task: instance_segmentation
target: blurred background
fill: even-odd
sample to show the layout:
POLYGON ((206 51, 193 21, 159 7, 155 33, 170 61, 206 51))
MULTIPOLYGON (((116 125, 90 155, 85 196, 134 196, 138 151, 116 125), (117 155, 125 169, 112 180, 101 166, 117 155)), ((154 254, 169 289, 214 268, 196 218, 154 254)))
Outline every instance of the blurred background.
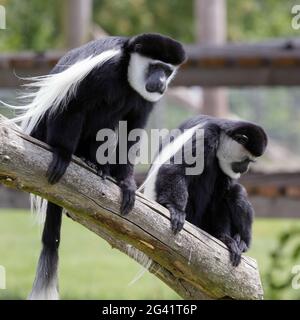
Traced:
MULTIPOLYGON (((90 40, 112 35, 123 35, 128 36, 144 32, 159 32, 175 38, 185 44, 189 57, 163 101, 158 105, 149 122, 151 128, 173 128, 189 117, 199 113, 230 118, 240 118, 257 122, 265 128, 270 138, 270 143, 266 154, 242 180, 248 191, 256 212, 252 247, 248 255, 258 260, 266 299, 300 299, 300 290, 292 287, 293 267, 300 264, 300 49, 300 33, 292 9, 298 1, 284 0, 109 0, 0 0, 0 4, 5 10, 5 23, 0 23, 0 99, 14 104, 22 81, 17 77, 47 74, 64 52, 90 40)), ((62 299, 180 299, 177 295, 152 275, 147 274, 134 284, 129 284, 141 267, 126 256, 112 249, 103 241, 80 226, 65 218, 63 222, 60 275, 62 299)), ((6 268, 7 290, 0 290, 0 299, 24 299, 30 290, 40 248, 41 226, 36 225, 28 210, 29 204, 28 195, 0 187, 0 264, 6 268)), ((137 180, 142 181, 146 167, 137 167, 137 180)), ((0 113, 11 116, 6 108, 0 107, 0 113)))

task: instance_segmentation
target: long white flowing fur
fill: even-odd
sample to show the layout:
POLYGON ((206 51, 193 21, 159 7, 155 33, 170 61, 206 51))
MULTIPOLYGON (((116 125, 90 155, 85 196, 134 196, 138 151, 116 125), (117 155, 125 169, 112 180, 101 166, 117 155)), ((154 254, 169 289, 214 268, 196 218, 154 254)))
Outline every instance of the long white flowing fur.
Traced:
POLYGON ((32 291, 31 292, 28 297, 28 300, 59 300, 59 293, 57 289, 57 281, 58 283, 57 277, 56 277, 51 280, 51 281, 46 287, 40 286, 37 284, 37 280, 35 280, 32 291))
POLYGON ((35 216, 38 223, 39 224, 43 224, 45 221, 47 206, 47 200, 42 198, 42 197, 32 194, 30 194, 30 202, 31 214, 35 216))
POLYGON ((148 175, 143 183, 138 189, 138 191, 139 191, 143 190, 148 183, 153 185, 153 178, 155 178, 162 164, 163 164, 170 160, 184 145, 188 140, 192 138, 197 129, 203 127, 204 123, 202 123, 186 130, 185 131, 166 146, 165 146, 155 159, 149 172, 148 175))
MULTIPOLYGON (((49 109, 51 113, 58 112, 60 108, 64 108, 68 102, 75 94, 79 84, 95 67, 99 67, 112 58, 120 53, 120 49, 111 50, 105 51, 98 55, 89 57, 77 62, 62 72, 43 76, 27 78, 25 80, 33 81, 25 86, 37 89, 34 92, 26 93, 19 97, 26 100, 30 99, 32 101, 26 105, 18 106, 14 106, 1 101, 2 104, 15 110, 23 112, 22 114, 18 115, 10 121, 17 122, 21 122, 21 130, 26 133, 29 134, 43 116, 49 109)), ((44 223, 47 205, 47 201, 38 196, 31 195, 30 200, 32 213, 37 213, 38 221, 44 223)))
POLYGON ((131 245, 127 245, 127 254, 136 261, 138 261, 142 266, 142 268, 140 270, 130 282, 128 285, 130 286, 137 282, 144 274, 147 270, 148 271, 152 264, 152 259, 150 258, 145 254, 131 245))
POLYGON ((29 78, 27 79, 33 82, 25 85, 36 89, 36 91, 23 94, 22 99, 30 99, 31 102, 23 106, 13 106, 3 102, 1 103, 8 107, 17 110, 21 110, 25 113, 16 116, 13 120, 15 122, 21 121, 21 127, 25 133, 30 133, 34 127, 48 110, 52 113, 58 111, 59 108, 64 108, 67 104, 71 97, 73 97, 80 82, 96 67, 98 67, 120 53, 120 49, 111 50, 105 51, 98 55, 89 57, 77 62, 62 72, 38 77, 29 78))

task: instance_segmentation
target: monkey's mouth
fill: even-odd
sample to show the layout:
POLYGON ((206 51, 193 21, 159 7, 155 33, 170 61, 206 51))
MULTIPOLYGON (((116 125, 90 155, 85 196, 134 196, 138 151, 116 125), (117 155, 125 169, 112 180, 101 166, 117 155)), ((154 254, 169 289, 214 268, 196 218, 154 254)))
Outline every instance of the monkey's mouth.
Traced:
POLYGON ((165 91, 166 88, 165 85, 160 85, 149 83, 147 84, 146 84, 145 88, 147 92, 152 93, 157 93, 162 95, 165 91))
POLYGON ((232 163, 232 165, 231 166, 234 173, 238 173, 242 174, 247 172, 248 168, 248 165, 249 163, 245 161, 241 161, 243 162, 236 162, 232 163))

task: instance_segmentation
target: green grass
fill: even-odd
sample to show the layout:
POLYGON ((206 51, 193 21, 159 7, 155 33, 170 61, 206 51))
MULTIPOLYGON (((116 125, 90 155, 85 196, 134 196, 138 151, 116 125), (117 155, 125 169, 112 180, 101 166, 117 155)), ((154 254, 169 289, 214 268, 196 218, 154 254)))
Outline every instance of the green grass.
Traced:
MULTIPOLYGON (((246 253, 257 260, 265 292, 265 299, 272 299, 275 295, 277 299, 300 299, 300 290, 293 289, 291 285, 287 288, 279 292, 271 291, 266 280, 267 276, 270 272, 271 260, 270 256, 277 248, 280 234, 284 232, 288 232, 294 229, 300 230, 300 219, 270 219, 256 219, 254 223, 253 234, 253 239, 251 249, 246 253)), ((280 261, 283 266, 276 274, 276 281, 278 280, 286 279, 293 274, 290 272, 295 264, 300 265, 300 260, 293 262, 290 261, 290 255, 283 256, 284 261, 280 261)), ((292 242, 294 248, 300 245, 300 232, 299 236, 296 240, 297 244, 292 242)))
MULTIPOLYGON (((141 268, 139 265, 125 255, 116 250, 112 250, 106 242, 80 225, 64 217, 61 245, 60 260, 60 290, 62 299, 179 299, 178 295, 151 274, 147 273, 136 283, 130 286, 128 285, 141 268)), ((11 210, 0 210, 0 264, 6 268, 6 290, 0 290, 0 299, 25 299, 29 292, 34 276, 34 272, 40 248, 41 226, 36 225, 33 218, 21 211, 11 210)))
MULTIPOLYGON (((175 299, 179 298, 174 292, 152 275, 147 273, 136 283, 132 287, 128 285, 141 267, 122 253, 112 249, 107 244, 92 233, 69 219, 64 217, 60 257, 60 290, 62 299, 175 299)), ((34 275, 35 268, 40 248, 41 227, 34 223, 34 219, 20 210, 0 210, 0 264, 6 267, 7 290, 0 290, 0 299, 24 299, 30 290, 34 275)), ((249 255, 257 259, 263 279, 269 270, 269 255, 276 245, 278 235, 283 231, 295 226, 300 227, 300 220, 256 219, 254 226, 253 244, 249 255)), ((290 288, 281 298, 295 298, 300 292, 290 288)), ((267 289, 266 298, 271 297, 267 289)))

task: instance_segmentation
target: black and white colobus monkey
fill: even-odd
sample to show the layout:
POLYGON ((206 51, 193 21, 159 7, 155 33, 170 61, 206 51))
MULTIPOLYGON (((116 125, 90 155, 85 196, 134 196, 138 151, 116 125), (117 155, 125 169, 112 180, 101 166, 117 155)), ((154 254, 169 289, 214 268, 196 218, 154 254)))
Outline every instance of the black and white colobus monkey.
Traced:
MULTIPOLYGON (((68 52, 57 64, 48 76, 33 78, 32 86, 39 90, 24 96, 31 99, 31 103, 19 109, 25 109, 25 113, 15 118, 15 121, 22 121, 23 130, 32 136, 49 144, 53 149, 53 158, 46 174, 50 184, 58 182, 65 172, 71 160, 73 154, 85 159, 90 163, 97 164, 96 157, 96 152, 101 142, 96 141, 96 133, 103 128, 116 129, 120 120, 127 121, 128 132, 133 129, 144 127, 154 104, 162 97, 180 65, 185 61, 186 57, 183 47, 180 43, 170 38, 157 34, 142 34, 130 38, 126 37, 108 37, 104 39, 93 41, 81 47, 68 52)), ((42 237, 43 248, 39 260, 36 277, 30 297, 32 299, 58 299, 57 280, 58 248, 60 239, 62 208, 49 202, 47 206, 45 225, 42 237)), ((108 174, 115 178, 122 191, 121 213, 126 214, 131 210, 134 204, 136 187, 133 175, 133 166, 129 161, 125 164, 119 164, 117 159, 117 164, 98 166, 99 174, 104 175, 108 174)), ((128 141, 128 150, 135 143, 128 141)))
POLYGON ((260 126, 249 122, 220 119, 207 116, 198 116, 181 125, 179 129, 186 132, 192 139, 190 152, 197 154, 194 149, 196 145, 195 131, 198 127, 204 129, 204 167, 200 175, 186 175, 186 169, 194 164, 187 164, 180 149, 178 150, 178 140, 173 140, 175 151, 170 148, 170 139, 161 149, 159 155, 162 159, 171 159, 168 163, 153 165, 143 186, 145 195, 155 200, 170 210, 172 230, 176 233, 182 229, 186 220, 199 227, 224 242, 229 247, 231 263, 236 267, 240 262, 242 253, 248 249, 251 241, 251 230, 254 211, 248 199, 245 189, 236 180, 247 171, 250 163, 263 154, 267 145, 267 136, 265 132, 260 126), (175 163, 174 153, 179 152, 182 164, 175 163))

